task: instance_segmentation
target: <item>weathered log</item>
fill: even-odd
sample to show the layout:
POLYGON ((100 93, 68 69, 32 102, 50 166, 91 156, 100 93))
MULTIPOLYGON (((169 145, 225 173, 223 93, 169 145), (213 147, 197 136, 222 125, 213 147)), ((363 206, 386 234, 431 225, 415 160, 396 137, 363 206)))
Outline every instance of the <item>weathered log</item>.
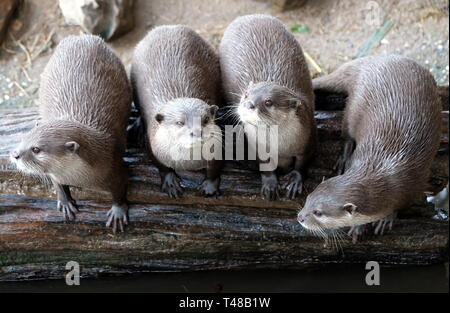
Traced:
MULTIPOLYGON (((325 248, 323 239, 314 237, 296 222, 296 213, 305 200, 306 192, 296 201, 284 200, 266 202, 259 196, 260 184, 259 175, 244 162, 227 162, 222 179, 221 194, 218 198, 202 198, 195 189, 202 179, 202 173, 182 173, 185 191, 182 199, 172 200, 159 190, 160 179, 157 171, 141 148, 130 146, 126 157, 131 173, 128 197, 131 204, 130 217, 132 224, 125 234, 112 235, 104 225, 109 196, 102 192, 74 189, 74 196, 82 206, 75 223, 65 223, 63 217, 55 210, 56 204, 53 192, 37 179, 21 175, 9 165, 8 153, 18 142, 22 134, 34 126, 37 116, 35 111, 9 111, 0 116, 0 280, 16 279, 59 278, 65 271, 64 264, 71 260, 80 262, 83 274, 89 276, 157 270, 198 270, 261 267, 290 267, 295 268, 335 262, 356 263, 375 260, 385 264, 429 264, 448 260, 448 221, 433 220, 434 210, 422 200, 399 216, 393 230, 382 236, 368 238, 354 245, 343 237, 338 250, 330 241, 325 248)), ((322 179, 333 175, 332 167, 342 150, 340 131, 342 112, 318 111, 316 117, 318 125, 320 145, 305 182, 306 190, 311 192, 322 179)), ((442 113, 443 121, 441 148, 434 162, 429 192, 436 193, 448 182, 448 111, 442 113)))

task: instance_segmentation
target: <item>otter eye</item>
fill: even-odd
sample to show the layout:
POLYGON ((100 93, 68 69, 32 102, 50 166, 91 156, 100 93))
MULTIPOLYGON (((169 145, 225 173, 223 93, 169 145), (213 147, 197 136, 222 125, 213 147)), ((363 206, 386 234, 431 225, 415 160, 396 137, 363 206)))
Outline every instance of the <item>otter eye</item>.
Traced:
POLYGON ((206 117, 203 119, 203 123, 204 125, 208 123, 210 119, 208 118, 210 117, 206 117))
POLYGON ((33 147, 32 146, 31 151, 36 154, 40 152, 41 150, 37 147, 33 147))
POLYGON ((186 124, 182 121, 178 121, 176 124, 181 127, 182 126, 183 126, 186 124))
POLYGON ((265 103, 265 105, 269 107, 273 105, 273 102, 270 100, 266 100, 265 103))
POLYGON ((313 213, 315 216, 320 217, 322 216, 322 212, 318 211, 319 210, 314 210, 313 213))

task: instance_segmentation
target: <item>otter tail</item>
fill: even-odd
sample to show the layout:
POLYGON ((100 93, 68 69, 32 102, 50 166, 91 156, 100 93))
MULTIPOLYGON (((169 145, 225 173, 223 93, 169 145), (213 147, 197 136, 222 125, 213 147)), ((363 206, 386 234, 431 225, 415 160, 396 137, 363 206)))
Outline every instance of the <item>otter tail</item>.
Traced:
POLYGON ((313 80, 313 88, 315 92, 318 91, 329 93, 339 93, 348 95, 351 89, 354 85, 354 83, 359 72, 357 64, 361 60, 354 60, 354 61, 344 64, 336 70, 330 74, 317 78, 313 80))
POLYGON ((327 75, 313 79, 313 88, 315 95, 315 102, 316 110, 343 110, 347 99, 356 79, 357 73, 360 71, 354 65, 355 61, 343 65, 329 75, 327 75))

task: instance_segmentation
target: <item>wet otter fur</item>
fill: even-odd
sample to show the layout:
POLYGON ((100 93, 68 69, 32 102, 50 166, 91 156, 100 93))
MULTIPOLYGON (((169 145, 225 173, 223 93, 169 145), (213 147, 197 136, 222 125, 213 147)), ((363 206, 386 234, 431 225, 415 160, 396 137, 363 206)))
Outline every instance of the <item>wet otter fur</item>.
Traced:
POLYGON ((407 206, 426 188, 430 167, 439 146, 441 117, 441 103, 435 80, 428 70, 409 58, 393 55, 367 57, 346 63, 331 74, 314 80, 313 85, 315 90, 348 94, 348 98, 344 114, 342 133, 346 140, 344 154, 337 164, 340 175, 324 181, 307 197, 305 205, 298 215, 298 220, 305 228, 313 230, 334 229, 348 226, 352 227, 350 233, 355 241, 364 229, 358 225, 379 221, 374 231, 381 234, 388 223, 391 227, 396 210, 407 206))
MULTIPOLYGON (((298 193, 301 193, 305 167, 314 153, 316 138, 316 127, 314 117, 314 97, 310 74, 300 46, 294 37, 278 19, 268 15, 254 14, 237 18, 227 28, 220 44, 219 51, 224 92, 227 102, 235 106, 237 115, 244 126, 245 133, 249 142, 255 142, 259 128, 278 126, 278 142, 271 142, 270 149, 278 148, 278 161, 276 165, 278 172, 289 173, 284 177, 285 182, 280 189, 276 171, 261 170, 262 184, 261 195, 268 200, 276 200, 281 189, 285 189, 289 198, 294 199, 298 193)), ((273 160, 263 160, 257 155, 260 165, 273 160)))
POLYGON ((181 195, 182 189, 176 171, 181 170, 197 171, 206 168, 206 178, 199 188, 205 196, 217 195, 219 190, 221 162, 218 157, 208 160, 203 157, 194 159, 192 155, 193 148, 203 146, 212 142, 221 145, 221 130, 215 123, 215 115, 217 111, 220 97, 220 70, 218 57, 210 45, 189 27, 180 25, 158 26, 149 32, 147 36, 139 43, 135 50, 131 70, 131 79, 135 96, 135 101, 142 115, 148 138, 148 144, 153 160, 158 168, 161 176, 162 190, 175 199, 181 195))
POLYGON ((18 169, 26 173, 46 177, 51 180, 56 191, 58 208, 68 220, 73 220, 78 209, 76 202, 71 196, 69 186, 73 186, 108 191, 112 194, 113 204, 108 214, 107 226, 112 226, 114 232, 128 223, 128 207, 126 199, 127 169, 122 159, 126 146, 126 127, 130 112, 132 99, 131 88, 123 65, 119 59, 100 37, 89 35, 67 37, 60 42, 41 76, 39 96, 39 112, 42 120, 30 133, 25 136, 19 146, 11 156, 18 169))

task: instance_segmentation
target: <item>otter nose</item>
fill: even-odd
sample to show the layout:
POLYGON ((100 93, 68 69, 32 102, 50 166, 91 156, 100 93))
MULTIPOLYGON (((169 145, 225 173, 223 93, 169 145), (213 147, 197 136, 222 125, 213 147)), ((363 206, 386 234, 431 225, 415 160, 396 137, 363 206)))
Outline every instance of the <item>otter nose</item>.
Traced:
POLYGON ((252 101, 248 101, 244 103, 244 107, 250 110, 254 110, 255 108, 255 106, 253 102, 252 101))
POLYGON ((20 153, 18 151, 15 151, 11 152, 11 157, 12 157, 17 160, 20 158, 20 153))
POLYGON ((305 220, 303 215, 299 213, 297 217, 298 222, 300 223, 304 223, 305 220))
POLYGON ((191 131, 190 134, 191 137, 201 137, 201 129, 195 129, 191 131))

